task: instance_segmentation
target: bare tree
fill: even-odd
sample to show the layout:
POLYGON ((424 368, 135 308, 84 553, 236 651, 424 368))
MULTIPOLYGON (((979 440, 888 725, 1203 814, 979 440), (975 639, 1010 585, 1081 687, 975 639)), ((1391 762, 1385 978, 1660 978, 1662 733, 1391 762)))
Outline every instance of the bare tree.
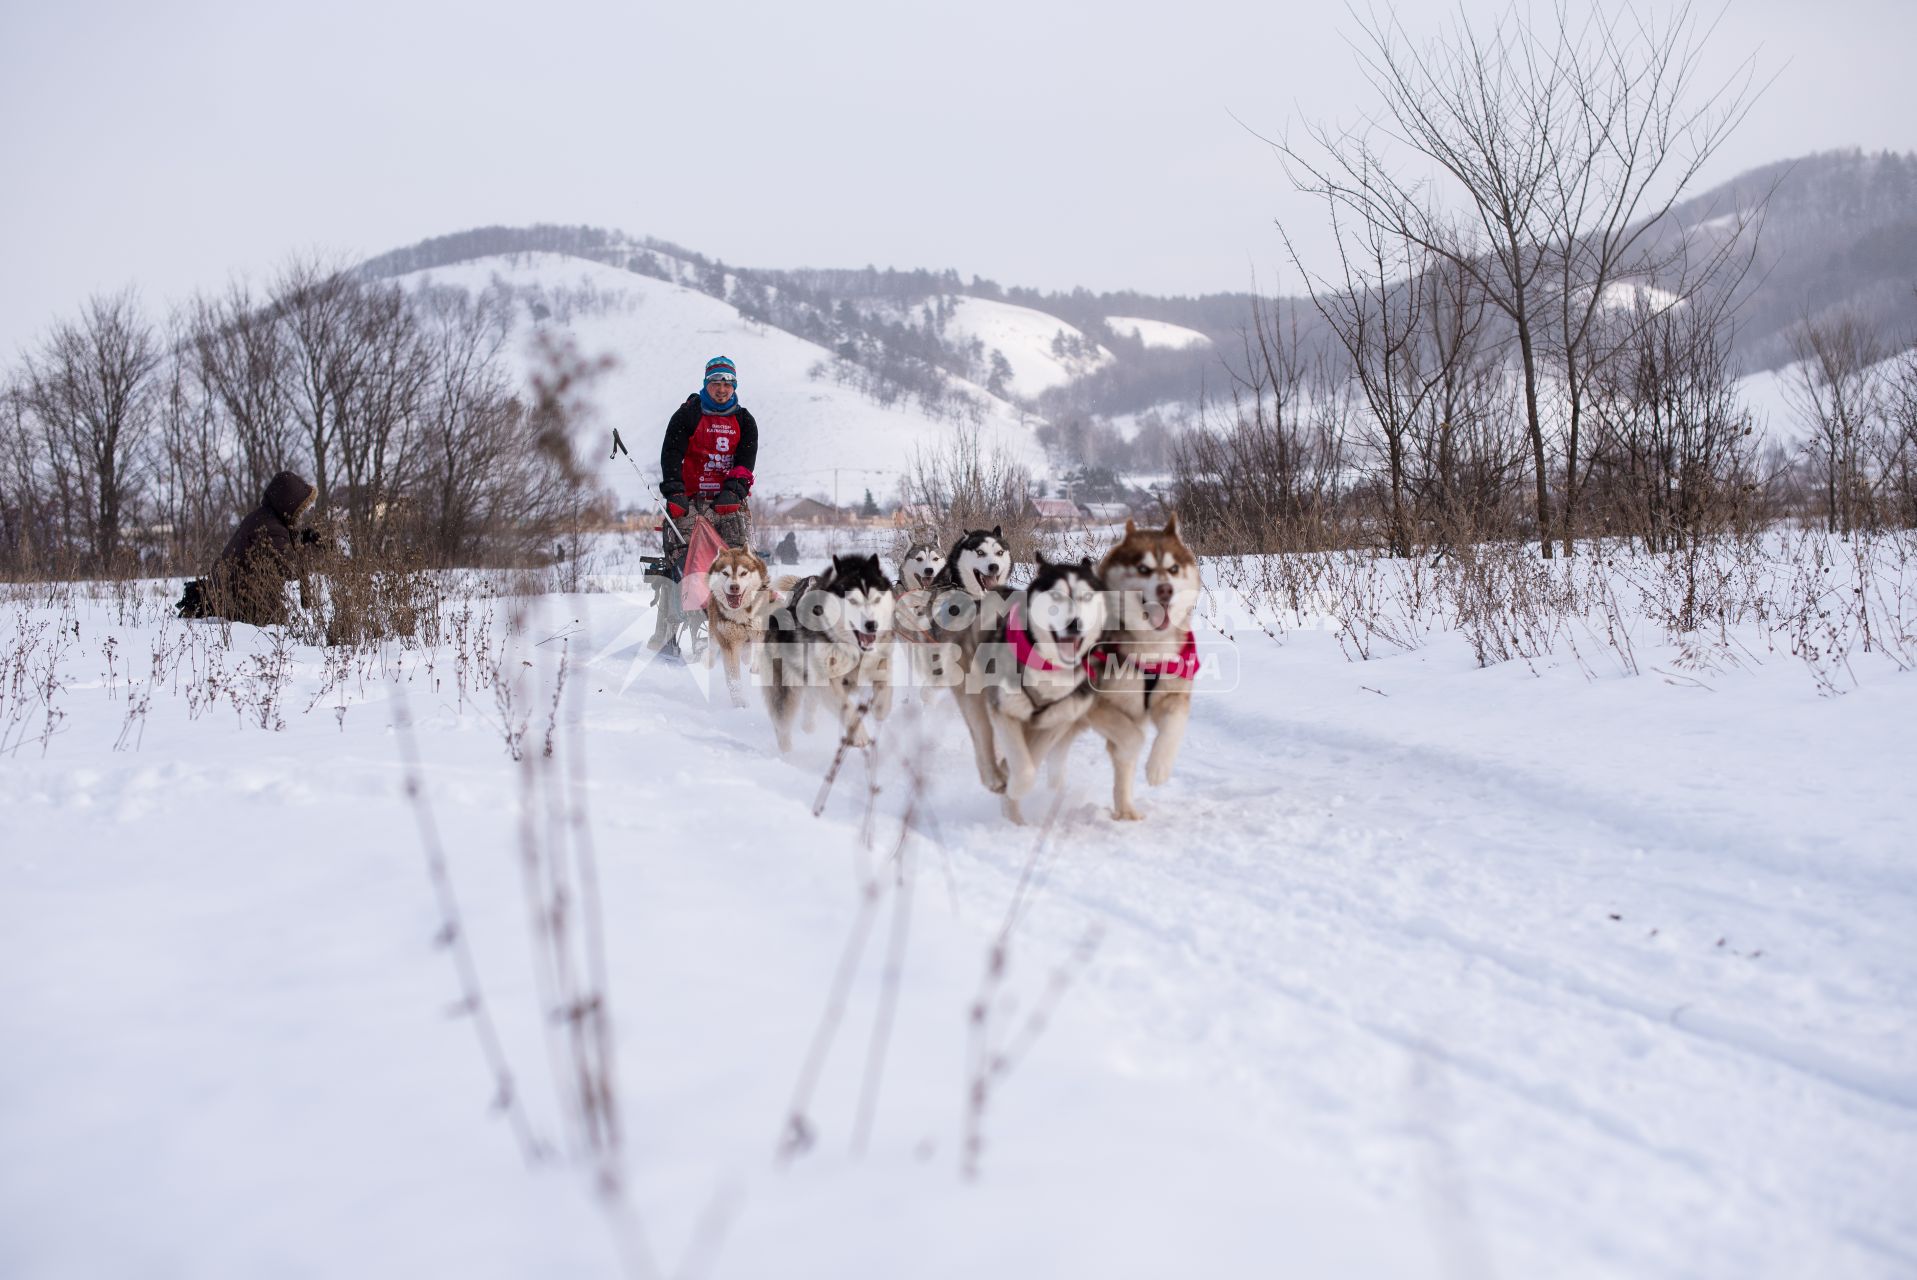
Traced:
POLYGON ((1339 539, 1330 527, 1351 417, 1349 381, 1343 363, 1306 353, 1294 317, 1283 317, 1276 302, 1254 306, 1254 322, 1244 339, 1244 366, 1232 369, 1231 399, 1221 426, 1204 425, 1181 434, 1174 446, 1172 505, 1197 541, 1214 551, 1279 551, 1326 545, 1339 539))
POLYGON ((176 354, 161 373, 153 465, 155 507, 167 531, 169 559, 178 565, 203 565, 224 538, 236 509, 244 509, 235 492, 227 457, 225 424, 216 399, 206 393, 204 383, 195 377, 193 366, 198 324, 191 318, 175 317, 171 346, 176 354))
MULTIPOLYGON (((1382 102, 1377 114, 1355 130, 1317 124, 1308 128, 1309 147, 1278 144, 1295 184, 1351 211, 1357 225, 1371 224, 1459 270, 1501 316, 1517 349, 1523 417, 1531 449, 1541 554, 1552 555, 1551 434, 1547 432, 1545 364, 1555 355, 1562 373, 1581 372, 1589 319, 1605 302, 1605 285, 1631 272, 1647 270, 1641 239, 1744 113, 1750 98, 1748 68, 1697 100, 1698 58, 1705 39, 1684 4, 1662 22, 1601 16, 1580 24, 1561 3, 1549 22, 1535 24, 1516 6, 1482 27, 1460 11, 1443 40, 1422 47, 1409 37, 1392 9, 1359 21, 1359 70, 1382 102), (1401 173, 1386 150, 1405 150, 1431 172, 1401 173)), ((1575 466, 1577 422, 1566 421, 1565 454, 1575 466)), ((1567 540, 1575 526, 1568 514, 1562 525, 1567 540)))
POLYGON ((116 566, 122 553, 128 505, 134 500, 142 449, 156 416, 156 372, 163 357, 163 349, 131 290, 90 298, 77 320, 58 322, 35 355, 26 358, 25 399, 27 410, 41 423, 52 466, 70 503, 82 491, 85 499, 68 507, 78 515, 95 567, 116 566))
POLYGON ((1879 369, 1887 354, 1879 335, 1853 314, 1844 313, 1824 320, 1805 320, 1792 335, 1792 349, 1797 361, 1793 379, 1787 386, 1787 398, 1802 423, 1810 430, 1807 452, 1822 492, 1827 531, 1848 534, 1870 520, 1872 479, 1869 470, 1883 408, 1879 369))
POLYGON ((1653 551, 1683 549, 1730 525, 1747 506, 1744 495, 1754 487, 1756 438, 1748 413, 1739 404, 1731 368, 1727 297, 1719 297, 1716 305, 1667 306, 1640 296, 1632 315, 1612 314, 1619 338, 1605 340, 1609 357, 1590 371, 1586 393, 1594 425, 1591 465, 1618 526, 1653 551))
POLYGON ((41 506, 31 431, 26 414, 24 391, 10 382, 0 385, 0 561, 10 574, 24 575, 38 562, 41 506))
POLYGON ((940 447, 916 451, 901 484, 901 501, 920 515, 912 535, 928 538, 941 547, 949 546, 967 530, 998 527, 1015 559, 1029 562, 1038 543, 1037 520, 1031 504, 1032 478, 1026 469, 974 427, 960 426, 949 433, 940 447))
POLYGON ((1886 429, 1883 433, 1880 469, 1889 517, 1904 528, 1917 527, 1917 347, 1905 351, 1892 369, 1885 388, 1886 429))
POLYGON ((1356 433, 1371 462, 1383 506, 1385 542, 1393 557, 1413 554, 1413 436, 1426 402, 1438 385, 1443 371, 1428 360, 1426 311, 1429 256, 1375 222, 1364 222, 1346 232, 1338 202, 1329 205, 1341 265, 1340 278, 1328 279, 1309 272, 1287 236, 1287 250, 1308 284, 1311 300, 1344 351, 1365 412, 1359 415, 1356 433))
POLYGON ((423 391, 414 516, 435 562, 450 565, 471 552, 482 532, 509 513, 502 499, 522 461, 514 456, 524 444, 519 424, 524 415, 498 362, 510 332, 511 300, 492 289, 475 296, 463 289, 435 287, 416 294, 421 340, 430 356, 431 377, 423 391))
POLYGON ((273 304, 286 354, 287 405, 305 443, 321 510, 331 507, 342 425, 357 394, 370 353, 365 345, 372 333, 362 322, 360 300, 363 287, 347 270, 311 259, 296 259, 283 270, 275 285, 273 304))
POLYGON ((1751 62, 1714 89, 1699 90, 1699 64, 1710 26, 1698 27, 1687 3, 1661 24, 1628 5, 1611 12, 1595 6, 1574 33, 1563 3, 1558 7, 1557 74, 1568 77, 1575 106, 1554 143, 1555 162, 1549 167, 1553 312, 1548 341, 1563 388, 1561 543, 1566 556, 1573 552, 1585 460, 1581 433, 1591 377, 1612 352, 1632 343, 1640 330, 1709 290, 1714 294, 1707 325, 1679 324, 1652 341, 1670 346, 1681 332, 1688 352, 1709 359, 1694 339, 1709 333, 1756 252, 1756 237, 1745 234, 1761 205, 1727 211, 1717 228, 1701 239, 1666 223, 1670 209, 1748 111, 1754 99, 1751 62))
POLYGON ((1423 273, 1425 337, 1436 379, 1410 436, 1417 455, 1413 483, 1422 505, 1433 515, 1436 535, 1449 548, 1492 535, 1516 535, 1519 531, 1518 508, 1527 450, 1515 388, 1502 357, 1501 344, 1487 336, 1487 302, 1466 273, 1440 258, 1423 273))
POLYGON ((188 335, 181 345, 180 356, 213 418, 220 445, 203 460, 210 465, 203 482, 221 485, 223 503, 231 510, 240 511, 257 502, 270 478, 293 463, 299 443, 290 403, 292 376, 289 349, 277 307, 255 296, 247 285, 236 283, 218 298, 198 298, 189 306, 188 335))
POLYGON ((431 354, 423 344, 409 299, 398 287, 359 283, 351 299, 349 351, 353 353, 351 371, 342 370, 340 407, 335 434, 339 472, 345 483, 345 510, 354 547, 376 546, 398 490, 403 489, 409 450, 414 446, 423 391, 431 378, 431 354))

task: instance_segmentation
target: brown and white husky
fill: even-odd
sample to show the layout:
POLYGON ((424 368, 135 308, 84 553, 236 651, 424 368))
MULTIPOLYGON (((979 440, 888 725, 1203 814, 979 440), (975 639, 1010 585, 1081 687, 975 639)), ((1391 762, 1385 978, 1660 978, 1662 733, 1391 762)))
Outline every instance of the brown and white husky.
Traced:
POLYGON ((1083 722, 1105 737, 1114 772, 1113 815, 1122 821, 1140 818, 1133 801, 1133 774, 1147 741, 1147 725, 1154 729, 1146 766, 1147 782, 1155 787, 1169 780, 1189 718, 1192 690, 1199 664, 1191 619, 1201 590, 1198 559, 1179 536, 1173 514, 1162 529, 1140 529, 1128 519, 1123 538, 1107 552, 1097 568, 1117 608, 1100 646, 1094 701, 1083 722))
POLYGON ((767 565, 748 549, 729 547, 719 553, 708 572, 710 592, 705 608, 709 633, 708 666, 717 658, 723 662, 728 690, 733 706, 747 705, 741 686, 742 667, 750 671, 766 626, 766 620, 776 601, 767 565))

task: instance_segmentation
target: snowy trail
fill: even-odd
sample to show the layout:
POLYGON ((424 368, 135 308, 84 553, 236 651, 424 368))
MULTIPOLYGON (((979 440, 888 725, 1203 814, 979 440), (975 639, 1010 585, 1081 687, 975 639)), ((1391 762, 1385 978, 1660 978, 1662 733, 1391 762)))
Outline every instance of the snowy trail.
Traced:
MULTIPOLYGON (((1917 919, 1909 878, 1877 880, 1806 864, 1793 831, 1753 845, 1753 832, 1568 780, 1559 786, 1460 754, 1294 721, 1229 699, 1200 700, 1174 783, 1148 795, 1148 821, 1114 825, 1101 810, 1109 775, 1097 748, 1081 743, 1047 890, 1054 946, 1093 919, 1108 930, 1091 986, 1137 1030, 1139 1054, 1200 1081, 1232 1076, 1280 1142, 1305 1130, 1327 1151, 1379 1152, 1353 1171, 1389 1196, 1413 1192, 1434 1148, 1446 1152, 1496 1238, 1578 1240, 1577 1256, 1635 1270, 1746 1274, 1830 1265, 1855 1275, 1917 1267, 1917 1226, 1902 1206, 1917 1178, 1917 1091, 1911 1026, 1896 1013, 1917 972, 1903 924, 1917 919), (1809 1228, 1796 1237, 1699 1235, 1701 1216, 1727 1223, 1790 1220, 1809 1228), (1779 1161, 1778 1148, 1821 1151, 1816 1162, 1779 1161)), ((1009 841, 981 792, 943 830, 958 854, 1016 878, 1029 841, 1009 841)), ((962 794, 970 761, 947 751, 944 774, 962 794)), ((1523 1269, 1564 1262, 1544 1254, 1502 1259, 1523 1269)))
MULTIPOLYGON (((1487 1214, 1511 1228, 1528 1215, 1575 1234, 1599 1186, 1658 1186, 1657 1200, 1637 1207, 1643 1265, 1674 1256, 1699 1205, 1734 1203, 1733 1219, 1818 1208, 1840 1223, 1848 1203, 1891 1216, 1903 1191, 1883 1185, 1873 1154, 1917 1136, 1910 1081, 1891 1068, 1820 1049, 1831 1029, 1800 1025, 1748 971, 1757 961, 1716 947, 1712 934, 1761 943, 1778 935, 1764 889, 1742 902, 1705 883, 1624 884, 1613 878, 1678 850, 1638 842, 1548 803, 1516 807, 1501 783, 1459 790, 1451 769, 1406 770, 1401 759, 1377 764, 1303 743, 1251 766, 1193 768, 1186 785, 1211 798, 1187 818, 1184 847, 1066 890, 1095 912, 1138 922, 1151 953, 1135 962, 1162 975, 1166 1005, 1210 1008, 1210 1024, 1185 1028, 1192 1040, 1226 1039, 1225 1058, 1277 1068, 1261 1081, 1280 1117, 1314 1125, 1328 1140, 1366 1140, 1375 1116, 1339 1134, 1340 1094, 1394 1088, 1374 1040, 1449 1072, 1476 1131, 1452 1135, 1487 1214), (1785 1130, 1797 1141, 1821 1143, 1858 1174, 1848 1183, 1821 1167, 1795 1174, 1763 1167, 1785 1130), (1505 1169, 1469 1158, 1473 1145, 1508 1151, 1508 1138, 1543 1129, 1554 1157, 1544 1169, 1505 1169), (1262 802, 1266 839, 1248 845, 1239 833, 1248 815, 1230 796, 1256 797, 1276 764, 1286 790, 1262 802), (1579 847, 1553 854, 1568 830, 1579 847), (1648 921, 1660 921, 1660 943, 1645 936, 1648 921), (1690 1195, 1672 1200, 1674 1179, 1690 1195)), ((1244 716, 1192 737, 1193 756, 1246 745, 1244 716)), ((1845 902, 1823 917, 1790 907, 1783 934, 1798 937, 1809 922, 1836 934, 1845 902)), ((1848 995, 1861 1012, 1878 992, 1832 992, 1826 984, 1819 996, 1848 995)), ((1743 1266, 1776 1265, 1775 1253, 1755 1246, 1743 1266)), ((1593 1248, 1611 1233, 1606 1212, 1594 1219, 1593 1248)), ((1897 1255, 1917 1258, 1906 1235, 1897 1255)))

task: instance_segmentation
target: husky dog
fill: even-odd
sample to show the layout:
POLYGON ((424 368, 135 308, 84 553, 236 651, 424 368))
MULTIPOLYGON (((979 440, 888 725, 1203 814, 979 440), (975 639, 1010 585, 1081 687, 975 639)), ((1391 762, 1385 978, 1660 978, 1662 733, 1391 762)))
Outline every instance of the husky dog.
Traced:
POLYGON ((1145 746, 1147 723, 1156 727, 1146 768, 1147 783, 1156 786, 1168 781, 1187 725, 1198 660, 1191 619, 1201 589, 1197 557, 1178 536, 1174 514, 1161 530, 1140 530, 1128 519, 1123 538, 1108 551, 1097 568, 1118 610, 1099 649, 1093 674, 1096 697, 1083 722, 1104 736, 1114 770, 1113 817, 1131 821, 1140 817, 1133 803, 1133 771, 1145 746))
POLYGON ((999 525, 990 530, 967 530, 954 544, 942 565, 928 586, 936 592, 941 587, 957 587, 976 599, 1005 584, 1014 562, 999 525))
POLYGON ((837 709, 846 739, 853 746, 869 746, 871 738, 864 722, 867 708, 880 721, 889 713, 891 696, 890 660, 895 597, 877 556, 835 556, 829 570, 793 583, 782 606, 773 611, 766 630, 764 656, 767 674, 763 692, 782 754, 790 751, 792 722, 802 710, 805 730, 812 730, 814 703, 822 699, 837 709), (870 689, 869 702, 862 707, 859 689, 870 689))
POLYGON ((899 576, 896 587, 900 592, 928 589, 947 561, 946 556, 934 545, 924 542, 915 542, 910 545, 899 563, 899 576))
POLYGON ((705 608, 710 642, 707 654, 708 667, 717 659, 723 661, 728 691, 734 706, 747 705, 741 686, 741 656, 746 656, 750 668, 765 629, 767 616, 775 600, 766 563, 748 549, 729 547, 719 553, 708 572, 710 592, 705 608))
POLYGON ((898 603, 894 623, 896 636, 908 645, 913 683, 917 685, 921 701, 930 704, 943 682, 943 670, 931 628, 931 584, 946 564, 945 554, 929 542, 913 542, 899 562, 899 576, 895 586, 898 603))
POLYGON ((936 682, 951 688, 972 739, 981 780, 993 792, 1002 792, 1006 783, 993 743, 990 715, 981 690, 969 679, 973 656, 980 642, 1001 619, 1010 593, 1005 585, 1014 562, 998 525, 989 530, 969 530, 956 540, 930 587, 932 638, 938 646, 936 682))
MULTIPOLYGON (((992 727, 1004 752, 1006 816, 1022 822, 1018 802, 1036 782, 1038 763, 1066 744, 1095 701, 1091 656, 1107 624, 1106 588, 1088 557, 1075 564, 1051 564, 1040 554, 1033 583, 1015 597, 1008 612, 974 658, 974 672, 981 680, 992 727)), ((1062 780, 1062 761, 1054 769, 1054 785, 1062 780)))

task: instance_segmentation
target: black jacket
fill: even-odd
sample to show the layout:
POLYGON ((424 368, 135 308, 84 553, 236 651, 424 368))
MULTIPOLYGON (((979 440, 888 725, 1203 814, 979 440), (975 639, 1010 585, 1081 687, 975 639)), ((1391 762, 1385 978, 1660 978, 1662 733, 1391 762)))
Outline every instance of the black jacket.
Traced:
POLYGON ((290 471, 277 474, 265 489, 260 507, 244 518, 220 554, 209 577, 211 611, 219 616, 259 626, 287 621, 283 583, 302 574, 301 540, 291 527, 314 495, 314 487, 290 471))
MULTIPOLYGON (((685 494, 682 472, 686 451, 704 413, 699 395, 694 393, 674 412, 667 426, 660 456, 662 479, 659 492, 668 499, 681 500, 685 494)), ((741 431, 734 464, 755 471, 758 436, 756 421, 750 412, 740 405, 734 415, 741 431)), ((743 501, 749 491, 749 485, 728 480, 727 487, 735 490, 736 496, 730 496, 732 501, 743 501)))

